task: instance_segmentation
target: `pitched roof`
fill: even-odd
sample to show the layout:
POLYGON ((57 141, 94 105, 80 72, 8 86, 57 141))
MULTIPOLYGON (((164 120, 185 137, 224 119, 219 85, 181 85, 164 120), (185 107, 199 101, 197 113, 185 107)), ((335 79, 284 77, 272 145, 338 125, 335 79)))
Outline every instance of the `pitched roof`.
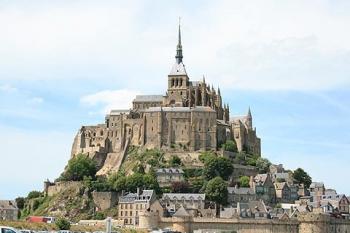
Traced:
POLYGON ((133 102, 162 102, 164 97, 161 95, 136 95, 135 100, 134 98, 133 102))
POLYGON ((240 195, 247 194, 245 195, 251 194, 255 194, 255 193, 253 188, 243 187, 227 187, 228 193, 231 194, 242 194, 240 195))
POLYGON ((140 201, 144 201, 151 200, 154 195, 154 190, 143 190, 140 194, 136 193, 127 193, 126 195, 119 197, 119 202, 129 202, 140 201))
POLYGON ((182 199, 189 200, 200 200, 204 201, 205 199, 205 194, 189 193, 164 193, 162 197, 162 199, 179 200, 184 200, 182 199))
POLYGON ((156 170, 156 173, 159 174, 182 174, 185 172, 182 169, 178 168, 160 168, 156 170))
POLYGON ((182 62, 178 63, 176 62, 173 66, 169 74, 170 75, 187 75, 186 68, 185 70, 185 66, 182 62))
POLYGON ((182 205, 175 213, 173 216, 176 217, 190 217, 190 215, 185 209, 182 205))

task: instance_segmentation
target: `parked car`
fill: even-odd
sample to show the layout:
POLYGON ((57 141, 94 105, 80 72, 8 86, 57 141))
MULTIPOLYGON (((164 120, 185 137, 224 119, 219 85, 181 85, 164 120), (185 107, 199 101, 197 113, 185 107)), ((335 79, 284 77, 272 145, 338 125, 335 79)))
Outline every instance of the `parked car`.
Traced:
POLYGON ((21 233, 20 231, 12 227, 2 226, 0 226, 0 233, 21 233))
POLYGON ((35 233, 35 231, 26 229, 21 229, 20 232, 23 233, 35 233))

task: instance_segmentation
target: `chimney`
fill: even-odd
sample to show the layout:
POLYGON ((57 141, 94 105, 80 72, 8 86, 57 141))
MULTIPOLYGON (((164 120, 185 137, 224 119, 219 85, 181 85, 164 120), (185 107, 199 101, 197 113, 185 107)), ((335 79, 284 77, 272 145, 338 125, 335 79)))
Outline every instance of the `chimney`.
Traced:
POLYGON ((253 188, 254 186, 254 181, 253 176, 250 176, 250 179, 249 184, 250 188, 253 188))
POLYGON ((137 195, 140 195, 141 193, 141 191, 139 187, 137 189, 137 195))
POLYGON ((122 196, 126 195, 125 194, 125 190, 122 190, 121 195, 122 196))

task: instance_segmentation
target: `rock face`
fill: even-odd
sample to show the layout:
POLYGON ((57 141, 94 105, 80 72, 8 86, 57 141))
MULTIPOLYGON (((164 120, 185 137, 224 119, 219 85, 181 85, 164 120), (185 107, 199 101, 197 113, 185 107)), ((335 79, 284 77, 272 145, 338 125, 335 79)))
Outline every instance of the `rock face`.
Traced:
POLYGON ((246 116, 230 118, 229 105, 223 104, 220 89, 215 90, 212 86, 206 83, 204 78, 200 81, 191 81, 183 63, 181 36, 179 31, 176 60, 167 78, 168 88, 165 95, 139 95, 134 99, 130 110, 113 110, 106 116, 103 124, 81 127, 74 140, 72 148, 71 157, 81 153, 87 154, 96 161, 100 170, 97 174, 102 175, 112 171, 118 171, 121 164, 125 157, 128 146, 139 146, 147 148, 157 148, 165 150, 179 146, 183 151, 191 152, 196 151, 215 150, 227 140, 235 140, 239 151, 245 150, 249 153, 260 155, 261 147, 260 138, 257 137, 255 128, 253 128, 252 116, 250 110, 246 116))

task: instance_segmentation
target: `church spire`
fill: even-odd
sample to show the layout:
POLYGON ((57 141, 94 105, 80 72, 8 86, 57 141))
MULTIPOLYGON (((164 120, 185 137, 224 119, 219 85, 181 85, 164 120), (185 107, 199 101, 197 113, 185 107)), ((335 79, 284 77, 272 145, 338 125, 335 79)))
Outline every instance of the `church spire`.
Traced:
POLYGON ((183 63, 182 62, 183 56, 182 51, 181 36, 181 31, 180 22, 180 18, 179 21, 178 36, 178 41, 177 48, 176 52, 177 52, 175 57, 176 59, 177 64, 183 63))

